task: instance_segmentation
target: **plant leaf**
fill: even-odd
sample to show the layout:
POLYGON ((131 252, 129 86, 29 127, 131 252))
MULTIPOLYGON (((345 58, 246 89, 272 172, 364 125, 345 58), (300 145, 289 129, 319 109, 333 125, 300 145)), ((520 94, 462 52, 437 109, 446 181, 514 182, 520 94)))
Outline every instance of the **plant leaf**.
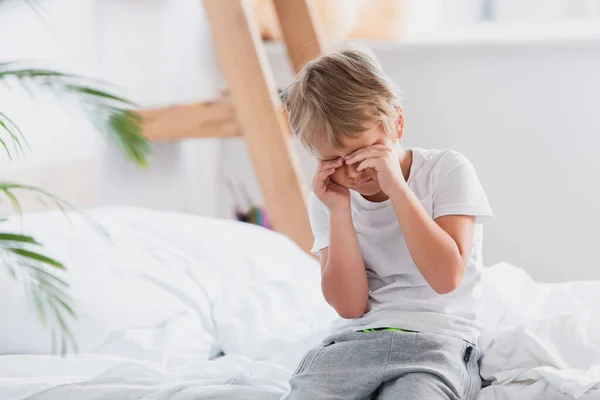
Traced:
POLYGON ((113 100, 113 101, 132 106, 135 104, 119 96, 115 95, 96 89, 90 87, 74 85, 67 85, 66 87, 71 91, 81 93, 79 94, 84 94, 99 98, 102 98, 106 100, 113 100))
POLYGON ((57 308, 53 307, 52 310, 62 330, 62 338, 61 355, 65 355, 68 349, 68 343, 73 347, 74 352, 77 352, 77 345, 74 339, 73 335, 64 318, 57 308))
MULTIPOLYGON (((61 263, 48 256, 41 254, 33 249, 42 246, 33 238, 27 239, 23 242, 16 242, 24 246, 34 246, 30 248, 8 248, 4 242, 0 247, 0 252, 4 251, 9 254, 0 257, 3 264, 13 266, 20 266, 22 280, 26 286, 26 290, 40 320, 46 325, 50 324, 53 334, 53 345, 58 339, 62 344, 61 353, 65 354, 69 347, 77 350, 77 344, 70 330, 66 318, 77 318, 72 306, 73 298, 67 292, 69 284, 43 266, 49 266, 54 268, 58 266, 64 267, 61 263), (56 336, 57 329, 61 337, 56 336), (28 243, 32 241, 36 243, 28 243)), ((1 233, 0 242, 4 239, 20 239, 19 235, 7 233, 1 233)), ((54 346, 52 350, 56 351, 58 347, 54 346)), ((13 240, 7 243, 15 243, 13 240)))
POLYGON ((108 232, 96 221, 90 216, 81 210, 80 210, 74 205, 58 196, 46 190, 35 186, 22 184, 11 182, 0 182, 0 192, 2 191, 6 193, 11 199, 13 206, 19 215, 21 215, 21 208, 17 200, 11 190, 14 189, 26 190, 41 194, 52 200, 57 207, 69 218, 66 212, 66 208, 73 210, 82 216, 101 234, 109 238, 108 232), (17 201, 17 203, 13 202, 17 201))
POLYGON ((30 295, 32 299, 36 309, 38 316, 43 324, 47 323, 46 322, 46 314, 45 310, 44 301, 42 300, 43 292, 42 292, 35 290, 34 286, 30 286, 29 289, 30 295))
MULTIPOLYGON (((0 111, 0 116, 10 124, 16 133, 20 138, 21 139, 16 138, 16 134, 14 138, 14 139, 18 141, 18 145, 22 148, 21 143, 20 145, 20 140, 22 140, 25 142, 26 146, 30 146, 29 145, 26 139, 26 138, 22 132, 12 119, 11 119, 5 114, 1 112, 0 111)), ((12 134, 10 135, 13 135, 12 130, 8 132, 12 134)))
POLYGON ((8 250, 23 257, 26 257, 52 266, 60 269, 64 269, 64 265, 58 261, 51 258, 35 252, 29 250, 18 248, 9 248, 8 250))
POLYGON ((62 284, 57 282, 60 278, 56 277, 53 281, 46 279, 46 276, 37 274, 39 286, 43 288, 47 295, 55 299, 60 299, 66 303, 72 303, 73 299, 66 291, 68 288, 68 284, 62 280, 62 284))
POLYGON ((61 305, 68 313, 74 317, 76 317, 76 313, 75 312, 69 304, 62 299, 61 298, 57 298, 57 300, 61 305))
POLYGON ((0 189, 1 190, 3 191, 10 201, 16 213, 20 216, 22 216, 22 209, 18 200, 14 194, 9 190, 5 189, 0 189))
POLYGON ((2 244, 2 242, 20 242, 24 243, 37 244, 39 245, 40 243, 36 241, 33 237, 25 235, 12 233, 1 233, 0 231, 0 247, 2 244))
MULTIPOLYGON (((38 266, 33 263, 27 263, 27 267, 31 269, 38 275, 38 279, 54 286, 54 289, 59 291, 66 290, 69 286, 67 282, 40 266, 38 266), (50 283, 55 281, 55 284, 50 283), (60 288, 56 286, 58 284, 60 288)), ((67 293, 62 293, 65 295, 67 293)))
POLYGON ((0 142, 4 148, 6 152, 6 153, 11 161, 12 161, 12 153, 11 155, 10 151, 7 146, 5 141, 4 140, 0 138, 0 142))
MULTIPOLYGON (((20 152, 24 154, 25 152, 21 143, 21 141, 18 136, 22 136, 21 132, 15 124, 4 114, 0 111, 0 125, 5 131, 9 133, 10 137, 12 140, 14 149, 17 154, 20 152), (1 119, 4 118, 8 123, 8 124, 1 119)), ((25 137, 21 137, 26 144, 28 147, 28 144, 24 138, 25 137)), ((12 159, 11 155, 8 156, 12 159)), ((5 150, 8 152, 8 149, 5 150)), ((4 146, 5 148, 8 146, 4 146)))
POLYGON ((13 189, 18 189, 31 191, 39 193, 51 199, 56 203, 60 203, 66 206, 71 209, 78 210, 73 204, 46 190, 35 186, 10 182, 0 182, 0 191, 4 191, 5 193, 13 189))
POLYGON ((106 133, 117 132, 121 132, 123 135, 113 137, 113 141, 117 142, 122 151, 126 154, 138 164, 143 167, 147 166, 147 159, 146 155, 151 151, 151 145, 149 141, 144 138, 141 132, 141 118, 138 114, 128 110, 120 110, 114 109, 109 118, 108 124, 113 128, 106 133))
POLYGON ((6 268, 8 271, 8 272, 12 279, 16 280, 16 275, 15 268, 11 265, 6 263, 2 263, 6 268))
POLYGON ((15 79, 21 83, 30 82, 37 84, 40 88, 48 90, 57 96, 64 94, 71 95, 93 121, 98 130, 106 135, 123 153, 126 157, 143 167, 147 165, 147 158, 151 151, 151 142, 143 135, 141 127, 141 119, 138 114, 133 111, 134 103, 122 97, 93 86, 92 83, 106 87, 106 83, 71 74, 38 68, 23 68, 14 62, 0 63, 0 82, 15 79))

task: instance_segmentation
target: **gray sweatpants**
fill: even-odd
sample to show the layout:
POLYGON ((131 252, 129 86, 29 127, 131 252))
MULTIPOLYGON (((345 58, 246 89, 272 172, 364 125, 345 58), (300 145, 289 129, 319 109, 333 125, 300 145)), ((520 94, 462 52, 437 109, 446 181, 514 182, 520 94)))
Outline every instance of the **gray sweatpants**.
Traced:
POLYGON ((325 339, 322 344, 311 350, 305 355, 290 381, 291 390, 282 399, 293 400, 363 399, 404 400, 476 400, 482 385, 479 370, 477 349, 471 344, 462 340, 441 335, 433 334, 396 331, 378 331, 376 332, 346 332, 332 335, 325 339))

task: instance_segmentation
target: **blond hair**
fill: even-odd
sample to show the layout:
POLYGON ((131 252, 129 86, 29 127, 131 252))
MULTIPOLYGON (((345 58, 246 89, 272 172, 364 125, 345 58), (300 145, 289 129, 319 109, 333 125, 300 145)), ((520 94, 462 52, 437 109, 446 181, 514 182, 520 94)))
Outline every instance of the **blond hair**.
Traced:
POLYGON ((355 138, 365 131, 381 123, 389 136, 395 137, 395 129, 400 101, 399 93, 389 78, 384 73, 374 57, 362 50, 346 50, 321 56, 306 64, 297 75, 293 83, 286 88, 282 97, 284 106, 288 113, 290 124, 294 133, 305 147, 313 151, 324 143, 338 148, 342 148, 342 140, 348 137, 355 138))

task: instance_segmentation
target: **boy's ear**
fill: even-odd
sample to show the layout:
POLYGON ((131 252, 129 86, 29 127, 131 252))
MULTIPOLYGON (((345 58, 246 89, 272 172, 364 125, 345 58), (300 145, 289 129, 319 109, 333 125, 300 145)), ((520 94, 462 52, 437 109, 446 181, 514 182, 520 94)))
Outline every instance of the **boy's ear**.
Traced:
POLYGON ((405 121, 402 107, 398 107, 398 116, 396 120, 396 131, 398 139, 399 140, 401 140, 404 133, 404 129, 405 121))

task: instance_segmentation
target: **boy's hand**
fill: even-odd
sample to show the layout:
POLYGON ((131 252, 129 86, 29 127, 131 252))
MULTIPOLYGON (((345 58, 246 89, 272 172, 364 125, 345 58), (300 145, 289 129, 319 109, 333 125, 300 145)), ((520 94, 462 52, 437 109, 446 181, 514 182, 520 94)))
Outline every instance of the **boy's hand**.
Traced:
POLYGON ((342 157, 337 159, 328 161, 319 161, 318 167, 313 180, 313 191, 317 197, 322 202, 332 211, 337 208, 342 207, 349 207, 350 203, 350 195, 348 189, 341 186, 332 181, 330 177, 335 171, 335 169, 343 165, 343 161, 342 157))
POLYGON ((379 184, 382 191, 390 198, 405 182, 395 147, 391 147, 383 144, 376 144, 358 150, 346 157, 345 162, 350 165, 358 163, 357 170, 362 171, 367 168, 372 168, 376 171, 379 184))

